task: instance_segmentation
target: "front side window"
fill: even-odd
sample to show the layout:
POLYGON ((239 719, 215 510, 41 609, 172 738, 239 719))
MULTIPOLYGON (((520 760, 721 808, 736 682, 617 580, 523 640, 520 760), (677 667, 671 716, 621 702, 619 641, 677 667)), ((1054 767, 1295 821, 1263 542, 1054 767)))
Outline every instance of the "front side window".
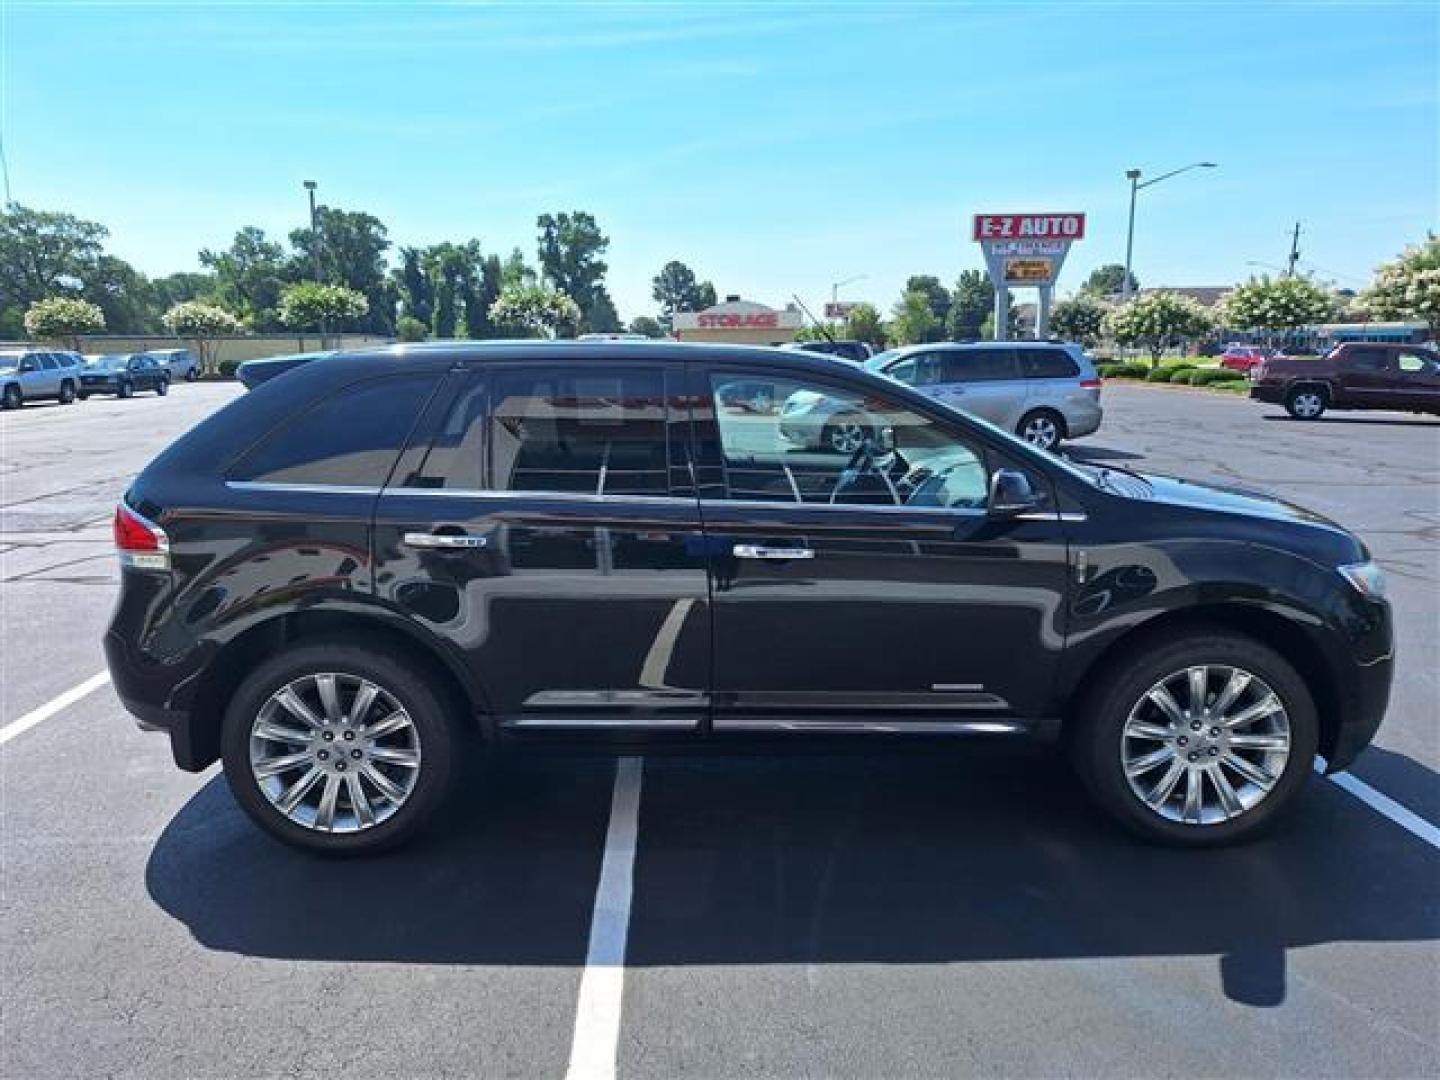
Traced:
POLYGON ((40 354, 39 358, 41 368, 45 370, 58 370, 59 366, 57 358, 52 354, 40 354))
POLYGON ((719 439, 718 483, 702 478, 705 497, 805 504, 978 508, 986 506, 986 471, 980 449, 937 422, 877 393, 805 378, 743 373, 712 374, 710 402, 719 439))
POLYGON ((441 377, 433 373, 370 379, 342 389, 291 418, 243 455, 228 474, 231 480, 308 485, 378 487, 384 483, 421 410, 441 377))
POLYGON ((1418 374, 1430 372, 1436 367, 1434 359, 1419 351, 1400 351, 1397 355, 1397 364, 1400 371, 1405 373, 1418 374))
POLYGON ((945 382, 977 382, 1011 380, 1019 378, 1013 349, 981 347, 975 348, 950 350, 945 355, 945 382))
POLYGON ((490 380, 490 443, 491 485, 495 490, 629 496, 668 496, 666 400, 661 372, 640 370, 544 369, 536 371, 497 372, 490 380))

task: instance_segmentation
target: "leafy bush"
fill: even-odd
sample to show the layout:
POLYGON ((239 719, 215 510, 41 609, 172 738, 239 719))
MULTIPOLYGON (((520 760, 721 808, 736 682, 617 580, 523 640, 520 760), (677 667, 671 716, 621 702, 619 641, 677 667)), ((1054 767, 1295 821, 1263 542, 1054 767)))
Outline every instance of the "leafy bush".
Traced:
POLYGON ((1222 368, 1205 368, 1197 369, 1191 373, 1190 381, 1191 385, 1202 386, 1233 381, 1246 382, 1245 378, 1234 371, 1222 368))
POLYGON ((289 286, 282 292, 278 311, 280 320, 287 326, 298 328, 316 328, 326 324, 340 326, 363 317, 369 310, 368 300, 363 293, 346 287, 306 281, 289 286))
POLYGON ((1135 378, 1142 379, 1146 377, 1150 370, 1145 364, 1136 362, 1101 364, 1096 369, 1103 378, 1135 378))
POLYGON ((1190 373, 1196 370, 1195 366, 1190 364, 1179 364, 1161 369, 1169 376, 1165 381, 1172 383, 1187 383, 1190 373))
POLYGON ((84 300, 66 297, 51 297, 36 301, 29 306, 23 320, 26 331, 35 338, 62 342, 77 352, 79 348, 79 335, 103 330, 105 326, 104 314, 99 306, 84 300))
POLYGON ((396 325, 396 335, 399 341, 408 343, 424 341, 428 335, 428 329, 425 323, 417 318, 407 315, 398 319, 396 325))
POLYGON ((221 362, 218 366, 218 373, 221 378, 228 379, 233 379, 239 366, 243 361, 230 359, 221 362))
POLYGON ((1170 378, 1170 368, 1154 368, 1146 373, 1144 377, 1145 381, 1155 383, 1160 383, 1169 382, 1170 378))

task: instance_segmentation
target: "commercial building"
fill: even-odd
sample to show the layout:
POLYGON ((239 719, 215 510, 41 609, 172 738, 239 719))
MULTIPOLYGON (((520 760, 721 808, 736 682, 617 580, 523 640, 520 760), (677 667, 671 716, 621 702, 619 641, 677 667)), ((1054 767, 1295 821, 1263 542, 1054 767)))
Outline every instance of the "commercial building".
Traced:
POLYGON ((698 312, 677 312, 673 317, 672 333, 677 340, 715 342, 739 344, 772 344, 792 341, 803 324, 802 312, 793 307, 777 309, 732 295, 723 302, 698 312))

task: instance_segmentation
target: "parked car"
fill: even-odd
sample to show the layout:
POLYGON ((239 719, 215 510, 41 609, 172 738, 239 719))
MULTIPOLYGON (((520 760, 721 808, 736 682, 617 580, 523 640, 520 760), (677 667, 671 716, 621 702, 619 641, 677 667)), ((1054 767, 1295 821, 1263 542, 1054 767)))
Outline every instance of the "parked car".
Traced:
POLYGON ((1017 434, 1041 449, 1055 450, 1062 440, 1089 435, 1098 429, 1104 416, 1100 400, 1102 382, 1083 346, 1076 344, 1019 341, 1011 342, 943 343, 911 346, 883 352, 866 363, 867 369, 887 376, 1017 434))
POLYGON ((1074 464, 890 379, 799 352, 725 346, 570 342, 449 347, 337 356, 242 395, 186 433, 138 475, 115 512, 122 585, 104 645, 115 690, 143 727, 167 731, 176 765, 194 772, 219 759, 238 802, 260 827, 301 848, 358 854, 398 843, 446 810, 445 793, 473 741, 527 748, 585 740, 607 749, 650 735, 713 753, 753 736, 887 738, 984 734, 1060 738, 1097 803, 1142 836, 1191 846, 1251 837, 1294 800, 1320 753, 1331 771, 1348 765, 1376 732, 1390 691, 1392 640, 1383 576, 1358 538, 1317 515, 1257 494, 1074 464), (731 385, 769 383, 772 402, 807 393, 850 402, 879 426, 849 458, 798 450, 780 432, 780 417, 729 404, 731 385))
POLYGON ((1247 372, 1267 356, 1267 351, 1257 346, 1237 345, 1230 345, 1220 355, 1220 366, 1234 371, 1247 372))
POLYGON ((830 340, 801 341, 785 343, 782 348, 826 354, 861 365, 874 355, 874 351, 868 343, 857 340, 830 340))
POLYGON ((62 404, 71 404, 77 396, 81 363, 79 354, 66 351, 23 349, 0 350, 0 406, 7 410, 18 409, 29 400, 53 399, 62 404))
POLYGON ((86 358, 86 363, 80 374, 80 387, 78 396, 83 400, 94 394, 112 394, 119 398, 130 398, 138 391, 151 390, 161 397, 168 393, 171 378, 168 369, 162 366, 154 357, 147 354, 104 354, 86 358))
POLYGON ((308 363, 335 355, 334 350, 254 359, 241 363, 236 370, 236 377, 248 390, 282 374, 308 363))
POLYGON ((1329 409, 1388 409, 1440 415, 1440 352, 1427 346, 1368 343, 1343 343, 1321 358, 1271 357, 1250 372, 1250 397, 1259 401, 1283 405, 1293 418, 1308 420, 1317 419, 1329 409))
POLYGON ((197 381, 200 374, 198 361, 188 349, 163 349, 149 351, 145 354, 153 358, 169 372, 172 380, 182 378, 188 382, 197 381))

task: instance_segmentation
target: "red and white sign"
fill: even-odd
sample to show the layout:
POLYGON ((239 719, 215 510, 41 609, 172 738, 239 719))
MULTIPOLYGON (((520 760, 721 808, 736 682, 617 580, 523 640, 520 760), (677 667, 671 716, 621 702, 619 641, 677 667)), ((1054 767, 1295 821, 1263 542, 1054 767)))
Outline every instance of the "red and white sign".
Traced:
POLYGON ((1083 239, 1085 228, 1085 213, 1046 213, 1042 214, 975 214, 973 221, 973 241, 1029 240, 1051 240, 1070 241, 1083 239))
POLYGON ((779 328, 779 311, 767 311, 723 312, 708 311, 699 313, 696 319, 696 325, 701 329, 722 328, 779 328))

